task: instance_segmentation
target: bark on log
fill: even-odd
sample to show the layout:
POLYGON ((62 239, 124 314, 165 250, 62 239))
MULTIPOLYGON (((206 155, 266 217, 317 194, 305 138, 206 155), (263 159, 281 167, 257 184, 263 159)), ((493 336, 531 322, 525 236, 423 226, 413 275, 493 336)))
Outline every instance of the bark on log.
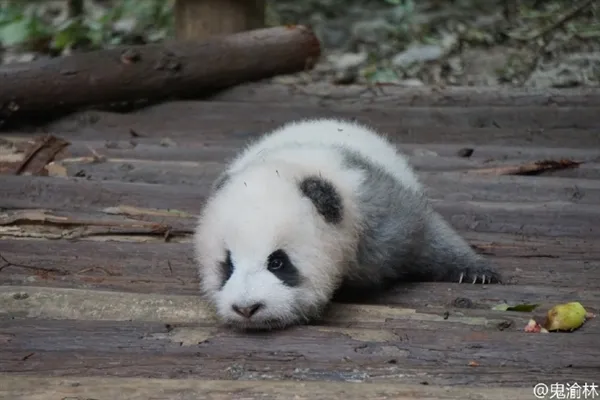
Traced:
POLYGON ((294 73, 312 67, 320 55, 320 43, 312 31, 304 26, 283 26, 251 31, 225 36, 216 36, 200 42, 174 42, 157 45, 131 46, 74 55, 47 61, 8 65, 0 68, 0 123, 30 112, 67 111, 86 106, 105 105, 118 102, 155 101, 175 97, 181 98, 206 94, 244 82, 260 80, 280 74, 294 73))

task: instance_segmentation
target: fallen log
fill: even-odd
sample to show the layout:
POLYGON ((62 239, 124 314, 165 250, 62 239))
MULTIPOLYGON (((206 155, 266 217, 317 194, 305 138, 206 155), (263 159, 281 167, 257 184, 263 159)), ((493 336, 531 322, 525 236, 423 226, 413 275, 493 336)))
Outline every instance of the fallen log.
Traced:
POLYGON ((320 55, 320 42, 309 28, 297 25, 254 30, 230 35, 214 36, 202 41, 174 41, 161 44, 124 47, 77 54, 50 60, 42 60, 29 63, 4 65, 0 70, 0 123, 29 113, 70 111, 87 106, 104 106, 116 103, 143 101, 153 102, 169 98, 196 97, 238 84, 301 71, 312 67, 320 55))

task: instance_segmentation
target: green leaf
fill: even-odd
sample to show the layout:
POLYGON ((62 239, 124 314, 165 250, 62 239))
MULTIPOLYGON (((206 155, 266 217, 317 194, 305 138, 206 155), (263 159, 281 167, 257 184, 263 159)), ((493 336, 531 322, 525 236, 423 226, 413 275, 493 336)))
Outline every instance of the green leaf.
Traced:
POLYGON ((29 38, 31 33, 28 20, 21 18, 11 23, 6 24, 0 27, 0 41, 3 45, 8 46, 13 46, 21 43, 25 41, 29 38))
POLYGON ((74 42, 74 37, 73 39, 72 31, 66 30, 62 30, 64 31, 57 32, 53 40, 52 45, 54 48, 62 50, 66 48, 71 44, 74 42))
POLYGON ((369 74, 367 77, 368 80, 373 83, 396 83, 400 81, 400 79, 395 71, 391 69, 385 68, 380 68, 369 74))
POLYGON ((86 37, 86 30, 78 18, 73 18, 65 21, 59 26, 57 32, 55 32, 52 43, 52 47, 59 50, 63 50, 73 45, 82 39, 86 37))

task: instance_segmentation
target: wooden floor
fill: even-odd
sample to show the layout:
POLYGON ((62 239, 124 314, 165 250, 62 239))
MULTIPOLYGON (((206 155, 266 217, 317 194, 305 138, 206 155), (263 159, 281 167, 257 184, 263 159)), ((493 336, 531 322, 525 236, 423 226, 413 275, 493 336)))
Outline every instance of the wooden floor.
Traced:
POLYGON ((531 334, 522 331, 531 316, 540 317, 555 304, 579 300, 590 312, 600 312, 600 91, 537 91, 329 88, 324 86, 292 87, 249 85, 223 93, 209 102, 172 102, 129 114, 90 111, 72 115, 42 128, 1 133, 0 146, 0 399, 289 399, 532 399, 536 383, 600 384, 600 318, 589 320, 581 329, 570 333, 531 334), (220 328, 199 298, 190 239, 196 217, 211 182, 226 161, 249 138, 291 119, 314 116, 354 117, 384 131, 405 150, 429 189, 436 208, 480 251, 492 259, 507 279, 505 285, 425 283, 403 287, 359 304, 335 304, 323 322, 267 334, 240 334, 220 328), (579 167, 547 172, 538 176, 500 175, 495 167, 510 167, 545 160, 584 162, 579 167), (541 304, 533 313, 498 311, 491 309, 502 302, 541 304), (54 162, 47 163, 49 156, 62 147, 60 138, 69 142, 54 162), (41 133, 54 138, 35 141, 41 133))

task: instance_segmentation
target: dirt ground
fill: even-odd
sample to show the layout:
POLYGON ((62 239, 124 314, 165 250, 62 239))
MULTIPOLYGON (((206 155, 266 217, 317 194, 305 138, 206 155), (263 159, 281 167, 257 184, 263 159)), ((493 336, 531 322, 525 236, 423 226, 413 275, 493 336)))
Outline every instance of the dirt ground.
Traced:
POLYGON ((597 86, 600 76, 600 21, 597 4, 592 1, 569 2, 549 1, 480 1, 474 0, 452 1, 361 1, 343 2, 334 1, 275 2, 280 21, 307 23, 314 28, 327 49, 327 57, 311 75, 312 79, 332 79, 340 83, 374 81, 416 86, 431 85, 488 86, 507 85, 538 87, 597 86))
MULTIPOLYGON (((324 54, 320 63, 311 72, 275 77, 274 81, 298 84, 304 82, 327 81, 341 84, 378 82, 410 86, 424 85, 561 87, 596 86, 600 81, 600 20, 597 1, 589 0, 575 2, 526 0, 428 0, 424 1, 406 0, 273 0, 268 2, 267 22, 270 26, 289 23, 310 25, 323 43, 324 54)), ((24 10, 0 9, 0 37, 5 46, 1 56, 4 62, 26 62, 36 58, 78 51, 94 46, 107 47, 129 43, 158 42, 172 35, 172 1, 128 1, 86 0, 84 10, 86 18, 85 29, 76 29, 69 25, 64 1, 34 2, 12 2, 24 10), (26 14, 26 7, 33 8, 39 19, 28 25, 26 45, 6 45, 20 32, 14 22, 26 14)))

